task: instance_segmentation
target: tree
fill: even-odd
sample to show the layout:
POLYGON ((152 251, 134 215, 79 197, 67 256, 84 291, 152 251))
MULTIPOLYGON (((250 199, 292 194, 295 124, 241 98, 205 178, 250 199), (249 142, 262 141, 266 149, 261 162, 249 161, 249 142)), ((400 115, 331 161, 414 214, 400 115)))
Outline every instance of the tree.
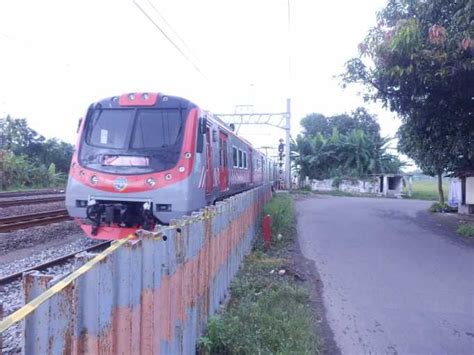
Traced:
POLYGON ((47 139, 28 126, 26 119, 15 119, 7 115, 4 126, 5 145, 7 149, 11 151, 18 156, 26 156, 34 164, 49 167, 52 162, 58 171, 63 173, 67 173, 69 169, 69 165, 73 154, 73 146, 57 139, 47 139))
POLYGON ((300 167, 300 174, 312 178, 321 179, 341 177, 362 178, 372 174, 387 173, 398 173, 403 165, 398 158, 386 152, 386 147, 390 140, 380 136, 380 128, 375 118, 363 108, 359 108, 350 114, 346 114, 327 117, 321 114, 311 114, 302 119, 301 123, 304 128, 303 134, 298 136, 292 149, 297 153, 294 160, 300 167))
POLYGON ((2 134, 4 150, 0 150, 2 174, 2 186, 0 188, 17 187, 21 187, 25 186, 30 187, 54 185, 63 181, 68 171, 73 152, 73 145, 54 139, 46 139, 28 126, 26 119, 17 119, 7 116, 2 125, 3 130, 2 134))
MULTIPOLYGON (((372 28, 363 43, 359 46, 360 56, 347 62, 343 79, 345 83, 361 83, 366 86, 366 99, 380 100, 385 106, 398 113, 403 123, 398 134, 399 140, 399 149, 413 159, 428 174, 433 175, 438 174, 439 182, 442 173, 474 166, 474 125, 472 95, 472 87, 474 67, 473 56, 474 48, 472 20, 472 0, 389 0, 387 7, 378 14, 378 25, 372 28)), ((440 201, 445 202, 440 184, 440 201)))

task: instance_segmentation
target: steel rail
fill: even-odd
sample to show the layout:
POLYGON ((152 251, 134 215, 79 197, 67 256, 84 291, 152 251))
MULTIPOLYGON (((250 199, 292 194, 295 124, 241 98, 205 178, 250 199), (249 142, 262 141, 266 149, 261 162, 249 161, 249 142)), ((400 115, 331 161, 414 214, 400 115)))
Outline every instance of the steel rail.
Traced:
POLYGON ((28 199, 12 199, 4 200, 0 199, 0 207, 7 207, 21 205, 28 205, 44 203, 46 203, 64 201, 65 199, 64 195, 61 196, 47 197, 28 199))
POLYGON ((58 194, 64 193, 64 190, 50 189, 46 189, 42 190, 22 191, 1 192, 0 193, 0 198, 20 197, 31 196, 43 195, 58 194))
POLYGON ((59 209, 61 210, 56 210, 36 213, 16 216, 0 218, 0 233, 9 232, 15 230, 22 229, 54 223, 59 222, 66 221, 71 219, 66 209, 59 209))
POLYGON ((96 245, 85 248, 63 256, 57 258, 28 268, 24 269, 20 271, 0 278, 0 286, 4 285, 22 277, 23 273, 35 270, 40 270, 61 264, 67 260, 72 258, 76 255, 82 252, 88 252, 107 247, 111 244, 111 241, 107 241, 96 245))

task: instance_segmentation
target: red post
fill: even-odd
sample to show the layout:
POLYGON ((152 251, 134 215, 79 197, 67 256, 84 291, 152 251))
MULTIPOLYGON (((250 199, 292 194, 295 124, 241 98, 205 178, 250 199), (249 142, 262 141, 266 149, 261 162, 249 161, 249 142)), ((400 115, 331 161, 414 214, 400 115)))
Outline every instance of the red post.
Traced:
POLYGON ((271 238, 272 240, 271 231, 272 218, 270 215, 266 215, 263 219, 263 234, 264 244, 267 249, 271 247, 271 238))

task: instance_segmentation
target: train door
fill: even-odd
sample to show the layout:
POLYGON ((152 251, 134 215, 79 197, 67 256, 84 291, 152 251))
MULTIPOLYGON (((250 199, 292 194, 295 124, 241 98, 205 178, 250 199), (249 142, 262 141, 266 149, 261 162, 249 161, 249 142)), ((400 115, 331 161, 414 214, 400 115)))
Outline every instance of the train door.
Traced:
POLYGON ((221 192, 227 191, 228 189, 229 172, 228 165, 228 150, 227 148, 228 136, 222 132, 219 132, 219 187, 221 192))
POLYGON ((254 182, 254 178, 253 159, 253 150, 251 149, 249 149, 249 158, 248 167, 250 175, 250 182, 251 186, 254 182))
POLYGON ((212 147, 212 136, 211 138, 212 131, 209 126, 208 128, 207 126, 206 135, 206 155, 207 159, 206 166, 206 194, 211 194, 213 189, 213 180, 212 147))

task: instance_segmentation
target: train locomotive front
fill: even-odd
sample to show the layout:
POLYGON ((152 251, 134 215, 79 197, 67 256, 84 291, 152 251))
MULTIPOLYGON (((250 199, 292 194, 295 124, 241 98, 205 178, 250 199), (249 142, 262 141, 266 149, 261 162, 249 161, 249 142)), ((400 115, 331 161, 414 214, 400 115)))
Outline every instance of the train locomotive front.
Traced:
POLYGON ((168 223, 172 220, 206 205, 205 191, 195 188, 201 184, 204 167, 203 148, 204 144, 205 122, 198 107, 190 101, 181 98, 153 93, 132 93, 105 99, 91 105, 86 116, 79 124, 79 136, 71 166, 66 194, 66 207, 70 215, 81 221, 81 226, 88 235, 100 239, 118 239, 135 232, 137 228, 152 229, 156 223, 168 223))

